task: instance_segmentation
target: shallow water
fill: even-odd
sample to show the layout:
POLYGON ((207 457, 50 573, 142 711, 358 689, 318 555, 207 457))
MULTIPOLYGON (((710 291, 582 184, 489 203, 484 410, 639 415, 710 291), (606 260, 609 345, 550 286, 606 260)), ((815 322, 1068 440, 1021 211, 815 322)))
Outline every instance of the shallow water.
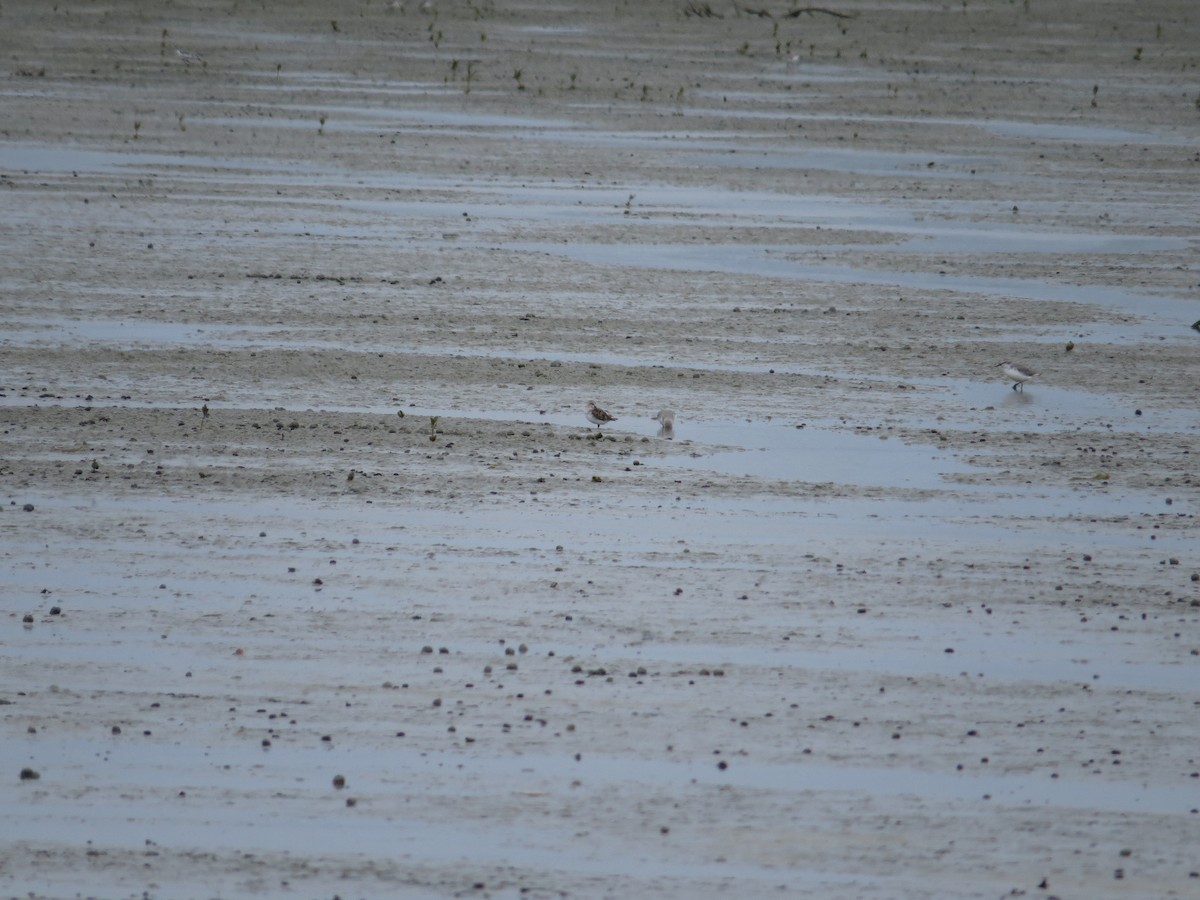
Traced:
POLYGON ((880 285, 923 290, 943 290, 1005 298, 1014 297, 1030 300, 1049 300, 1098 305, 1150 320, 1128 324, 1126 332, 1141 339, 1162 337, 1187 338, 1187 328, 1200 307, 1198 301, 1098 285, 1076 285, 1031 279, 889 271, 797 259, 794 246, 676 245, 615 245, 574 243, 522 242, 509 245, 517 249, 553 254, 597 265, 632 265, 646 268, 731 273, 834 283, 880 285))
POLYGON ((722 446, 738 446, 744 449, 730 452, 707 452, 690 459, 671 458, 660 464, 729 474, 809 482, 884 486, 902 488, 931 488, 945 486, 944 474, 973 471, 971 467, 950 455, 923 446, 906 444, 898 440, 811 427, 797 428, 784 424, 703 422, 684 425, 681 420, 676 426, 676 435, 686 434, 690 440, 722 446))

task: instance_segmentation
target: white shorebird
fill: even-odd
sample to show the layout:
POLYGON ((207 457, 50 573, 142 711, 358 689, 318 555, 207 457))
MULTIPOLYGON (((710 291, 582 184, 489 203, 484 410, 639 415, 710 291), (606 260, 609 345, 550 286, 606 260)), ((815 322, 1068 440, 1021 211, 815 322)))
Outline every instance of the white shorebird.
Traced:
POLYGON ((597 426, 599 431, 600 426, 617 420, 617 417, 613 416, 605 410, 597 406, 594 401, 589 401, 586 408, 586 415, 589 421, 597 426))
POLYGON ((673 436, 675 421, 675 411, 668 409, 661 409, 654 418, 660 425, 659 436, 664 436, 668 437, 673 436))
POLYGON ((1023 390, 1024 383, 1036 377, 1038 373, 1024 365, 1006 361, 997 364, 997 367, 1001 367, 1004 375, 1013 381, 1012 390, 1023 390))

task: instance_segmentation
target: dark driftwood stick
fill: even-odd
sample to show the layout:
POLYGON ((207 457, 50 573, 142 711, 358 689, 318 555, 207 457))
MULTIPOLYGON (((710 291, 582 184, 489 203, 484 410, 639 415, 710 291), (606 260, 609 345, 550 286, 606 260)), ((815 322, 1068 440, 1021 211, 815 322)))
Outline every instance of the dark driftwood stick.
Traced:
MULTIPOLYGON (((858 13, 845 13, 821 7, 807 7, 792 10, 782 14, 782 18, 797 18, 802 15, 826 14, 839 19, 851 19, 856 17, 858 13)), ((775 20, 775 15, 766 8, 754 8, 740 5, 736 2, 732 3, 736 11, 743 14, 775 20)), ((689 3, 684 11, 689 14, 698 14, 694 3, 689 3)), ((704 9, 708 10, 708 5, 704 4, 704 9)))
POLYGON ((815 7, 807 7, 789 11, 783 15, 786 18, 797 18, 803 14, 826 14, 837 18, 846 19, 855 18, 857 14, 853 13, 843 13, 828 9, 815 7))

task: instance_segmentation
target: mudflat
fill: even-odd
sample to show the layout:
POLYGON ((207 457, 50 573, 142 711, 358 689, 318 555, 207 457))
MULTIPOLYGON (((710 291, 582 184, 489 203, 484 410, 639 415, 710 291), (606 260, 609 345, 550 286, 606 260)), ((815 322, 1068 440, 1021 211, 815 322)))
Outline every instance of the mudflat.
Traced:
POLYGON ((1200 16, 1188 2, 844 2, 821 8, 698 2, 301 2, 289 3, 6 3, 0 13, 5 62, 0 100, 0 595, 1 891, 19 897, 490 897, 1169 898, 1200 893, 1200 559, 1197 555, 1200 170, 1200 16), (584 414, 590 400, 617 418, 597 428, 584 414), (1017 387, 1000 362, 1038 373, 1017 387))

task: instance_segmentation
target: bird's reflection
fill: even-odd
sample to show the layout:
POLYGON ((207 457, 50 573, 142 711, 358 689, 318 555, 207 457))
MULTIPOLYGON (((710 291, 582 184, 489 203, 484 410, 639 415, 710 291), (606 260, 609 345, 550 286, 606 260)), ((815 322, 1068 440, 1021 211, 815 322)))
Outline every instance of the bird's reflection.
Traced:
POLYGON ((1008 391, 1003 401, 1003 406, 1008 407, 1019 407, 1029 405, 1034 405, 1036 394, 1028 394, 1022 391, 1008 391))

